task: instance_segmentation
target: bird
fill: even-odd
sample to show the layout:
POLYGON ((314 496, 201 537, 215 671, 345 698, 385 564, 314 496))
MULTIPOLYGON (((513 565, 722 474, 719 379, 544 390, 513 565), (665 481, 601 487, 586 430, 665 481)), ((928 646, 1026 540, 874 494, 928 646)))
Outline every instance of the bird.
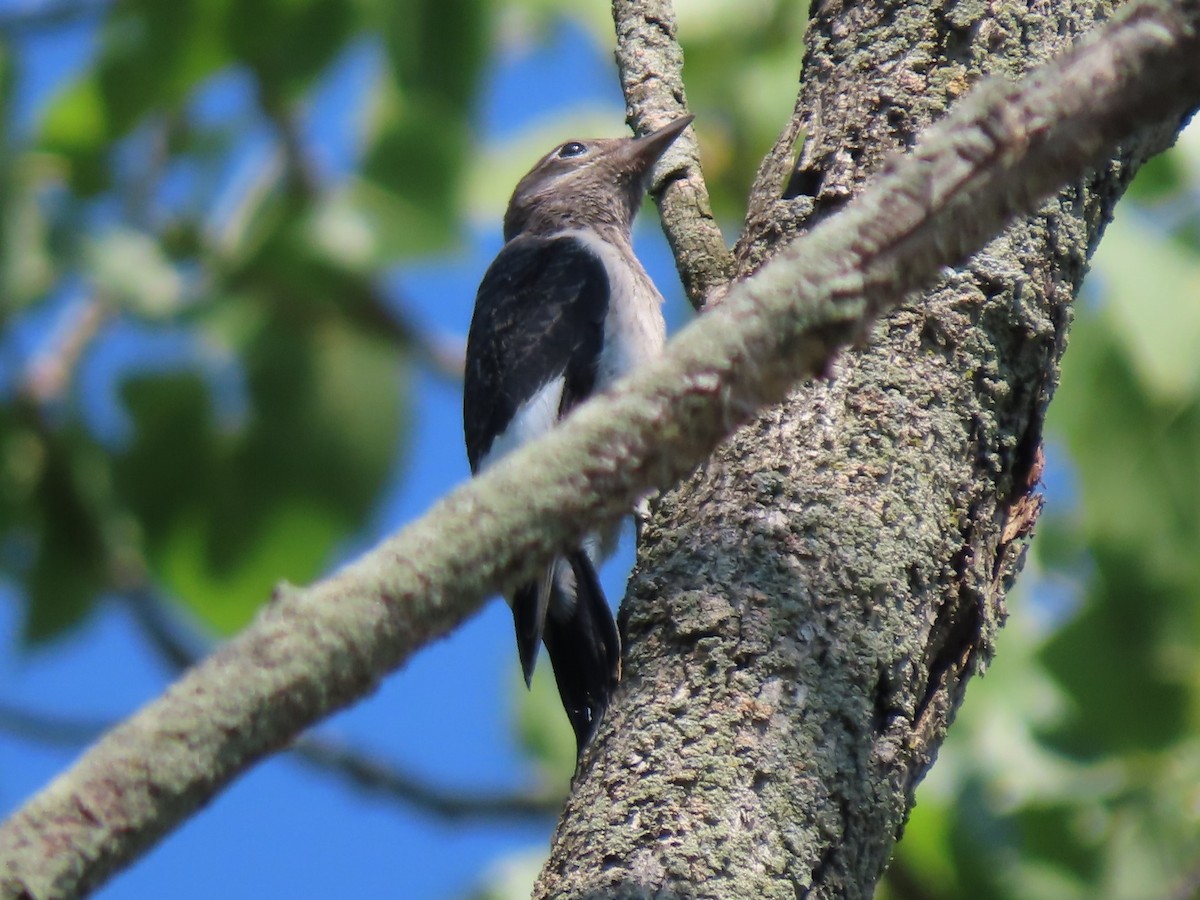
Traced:
MULTIPOLYGON (((463 419, 467 454, 472 474, 480 474, 511 451, 549 431, 581 403, 661 352, 666 334, 661 295, 634 253, 631 226, 647 192, 651 169, 694 118, 686 114, 641 137, 568 140, 544 155, 516 185, 503 219, 504 245, 480 282, 468 334, 464 374, 463 419)), ((511 607, 521 668, 528 687, 542 643, 548 652, 564 709, 574 731, 579 756, 590 742, 620 679, 621 649, 617 626, 597 577, 597 568, 616 546, 616 527, 587 536, 580 546, 549 561, 540 578, 522 585, 506 597, 511 607)))

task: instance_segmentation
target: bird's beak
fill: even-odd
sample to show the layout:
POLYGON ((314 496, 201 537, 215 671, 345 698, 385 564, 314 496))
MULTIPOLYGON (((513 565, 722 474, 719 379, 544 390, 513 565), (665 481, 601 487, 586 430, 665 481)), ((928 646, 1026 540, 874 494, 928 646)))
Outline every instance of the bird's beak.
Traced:
POLYGON ((629 145, 629 160, 641 174, 646 175, 667 149, 693 120, 694 116, 689 114, 676 119, 663 126, 657 130, 635 139, 629 145))

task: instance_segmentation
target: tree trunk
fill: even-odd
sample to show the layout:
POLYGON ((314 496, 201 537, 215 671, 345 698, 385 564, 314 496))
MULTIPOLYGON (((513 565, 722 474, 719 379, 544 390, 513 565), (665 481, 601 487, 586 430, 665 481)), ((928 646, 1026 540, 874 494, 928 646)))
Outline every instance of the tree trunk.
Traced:
MULTIPOLYGON (((1171 141, 1177 122, 1143 135, 1112 163, 1064 190, 1033 216, 1017 222, 935 289, 880 321, 864 348, 843 354, 825 380, 809 385, 737 432, 707 463, 657 502, 622 609, 627 651, 622 687, 577 777, 537 891, 538 897, 870 897, 902 832, 916 785, 932 763, 970 677, 985 668, 1038 511, 1043 417, 1057 381, 1075 295, 1113 205, 1141 161, 1171 141)), ((1014 77, 1064 48, 1112 11, 1113 3, 929 3, 896 1, 816 4, 808 32, 803 84, 793 119, 761 171, 737 255, 742 275, 760 266, 783 241, 840 208, 890 153, 908 148, 920 132, 985 73, 1014 77), (792 143, 801 132, 807 137, 794 169, 792 143)))

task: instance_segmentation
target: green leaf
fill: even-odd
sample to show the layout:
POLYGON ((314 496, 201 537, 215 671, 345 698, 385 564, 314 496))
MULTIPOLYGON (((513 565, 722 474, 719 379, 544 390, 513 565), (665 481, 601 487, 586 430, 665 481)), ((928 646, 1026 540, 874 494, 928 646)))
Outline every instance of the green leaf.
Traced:
POLYGON ((1085 610, 1050 641, 1042 654, 1046 667, 1076 702, 1074 714, 1050 732, 1055 744, 1080 757, 1092 760, 1105 754, 1147 751, 1178 739, 1187 733, 1191 720, 1191 700, 1187 686, 1164 664, 1157 616, 1147 616, 1146 609, 1160 610, 1176 599, 1147 573, 1143 559, 1118 544, 1097 552, 1093 599, 1085 610))
MULTIPOLYGON (((910 869, 917 872, 932 894, 938 896, 961 896, 952 857, 951 810, 945 803, 929 798, 926 791, 912 810, 904 827, 903 842, 894 867, 900 867, 907 873, 910 869)), ((880 898, 905 895, 901 892, 880 892, 880 898)))
POLYGON ((50 104, 43 115, 40 142, 45 151, 61 157, 66 167, 65 176, 72 190, 83 196, 98 194, 109 187, 109 177, 106 166, 112 132, 107 110, 97 81, 93 75, 85 75, 66 86, 50 104))
POLYGON ((124 392, 138 435, 119 463, 121 490, 144 527, 149 558, 158 578, 205 621, 225 633, 243 625, 281 578, 300 583, 314 579, 330 562, 334 551, 362 527, 399 454, 406 415, 408 388, 402 356, 392 344, 364 335, 340 319, 290 321, 262 313, 258 315, 219 318, 220 334, 243 342, 237 348, 244 363, 249 412, 245 421, 233 429, 216 422, 207 386, 194 373, 131 379, 124 392))
POLYGON ((104 531, 103 497, 107 494, 109 474, 107 458, 93 445, 79 434, 61 433, 51 442, 42 441, 45 461, 37 489, 32 518, 36 533, 36 555, 25 579, 28 601, 23 640, 34 645, 62 634, 82 618, 101 591, 110 587, 109 558, 104 531))
POLYGON ((459 181, 465 160, 467 132, 465 123, 448 114, 446 108, 436 103, 408 100, 402 104, 397 100, 395 106, 378 109, 373 121, 373 134, 362 165, 359 185, 352 196, 360 203, 363 210, 377 220, 390 219, 391 243, 409 253, 426 253, 445 248, 457 234, 459 181))
POLYGON ((478 0, 416 0, 389 5, 382 30, 390 69, 374 94, 368 122, 367 144, 359 179, 351 190, 351 200, 388 238, 380 243, 395 256, 443 250, 457 235, 462 176, 469 148, 470 118, 486 51, 490 23, 488 5, 478 0))
POLYGON ((107 160, 115 142, 153 111, 178 108, 198 85, 229 61, 222 34, 228 0, 181 0, 169 4, 150 0, 123 0, 113 5, 100 30, 99 50, 94 65, 72 82, 51 102, 42 117, 39 142, 46 151, 62 158, 67 168, 66 176, 72 190, 85 198, 107 191, 111 184, 107 160))
POLYGON ((225 37, 234 54, 254 71, 262 84, 268 103, 278 100, 291 100, 314 80, 337 56, 359 25, 356 6, 344 0, 240 0, 232 3, 225 25, 225 37))
POLYGON ((1107 312, 1115 318, 1113 332, 1145 387, 1159 400, 1177 401, 1192 395, 1200 384, 1200 304, 1182 299, 1200 296, 1200 261, 1194 252, 1146 226, 1140 227, 1132 209, 1123 208, 1108 228, 1107 235, 1093 262, 1106 287, 1107 312))
POLYGON ((38 196, 39 187, 36 167, 27 157, 8 162, 0 182, 0 319, 42 297, 50 289, 56 274, 56 262, 49 244, 50 230, 38 196))
POLYGON ((229 60, 221 32, 226 8, 231 4, 225 0, 174 0, 170 4, 152 0, 122 0, 113 6, 101 29, 101 47, 96 70, 96 79, 105 103, 112 135, 123 135, 135 126, 145 114, 154 109, 174 107, 181 103, 195 87, 229 60))
POLYGON ((464 123, 474 101, 483 62, 486 58, 490 6, 481 0, 420 0, 406 3, 396 2, 388 5, 389 14, 383 28, 386 49, 396 82, 407 96, 441 108, 445 118, 464 123))
POLYGON ((746 193, 765 153, 770 149, 794 106, 799 62, 794 49, 801 45, 808 18, 808 3, 785 0, 768 0, 751 4, 695 3, 678 5, 679 32, 687 65, 686 78, 690 110, 696 114, 705 174, 714 209, 719 219, 740 219, 744 210, 746 193))
POLYGON ((1022 844, 1041 864, 1044 870, 1054 869, 1059 879, 1068 873, 1079 887, 1096 880, 1100 863, 1095 840, 1079 840, 1077 835, 1071 835, 1073 820, 1076 816, 1076 810, 1069 806, 1032 804, 1023 808, 1015 820, 1020 830, 1022 844), (1077 838, 1063 840, 1064 836, 1077 838))
POLYGON ((122 387, 122 397, 136 428, 132 444, 117 455, 116 472, 118 492, 140 522, 152 555, 181 520, 192 519, 209 500, 214 486, 220 479, 220 456, 229 437, 218 431, 207 384, 197 372, 134 375, 122 387))
POLYGON ((1158 403, 1144 380, 1136 377, 1119 328, 1111 318, 1092 315, 1085 310, 1074 325, 1071 348, 1064 361, 1062 383, 1048 416, 1047 429, 1061 436, 1072 451, 1083 495, 1082 532, 1093 546, 1099 541, 1127 543, 1145 558, 1153 558, 1165 577, 1191 583, 1195 592, 1200 570, 1193 549, 1200 538, 1200 396, 1181 405, 1182 399, 1158 403))
MULTIPOLYGON (((244 256, 231 262, 225 281, 226 288, 250 294, 271 313, 301 329, 331 320, 349 322, 366 336, 398 338, 393 317, 387 309, 382 292, 374 281, 380 237, 372 232, 373 221, 341 193, 304 209, 278 196, 265 201, 251 217, 243 238, 244 256)), ((226 306, 231 302, 227 297, 218 305, 226 306)), ((232 301, 244 305, 244 298, 232 301)))
POLYGON ((1149 203, 1175 196, 1183 187, 1186 180, 1184 165, 1179 153, 1173 148, 1149 158, 1142 166, 1130 186, 1127 197, 1131 200, 1149 203))
POLYGON ((212 555, 213 521, 202 516, 190 521, 180 517, 155 555, 157 573, 185 605, 218 634, 232 634, 247 625, 261 604, 268 599, 272 588, 283 578, 300 584, 315 580, 328 565, 330 549, 347 534, 330 515, 318 507, 284 502, 264 518, 255 534, 237 532, 241 539, 253 542, 249 552, 240 555, 235 564, 216 564, 212 555))
POLYGON ((464 895, 463 900, 527 900, 532 894, 536 880, 546 861, 546 852, 539 848, 507 855, 489 864, 486 871, 478 881, 478 886, 464 895))

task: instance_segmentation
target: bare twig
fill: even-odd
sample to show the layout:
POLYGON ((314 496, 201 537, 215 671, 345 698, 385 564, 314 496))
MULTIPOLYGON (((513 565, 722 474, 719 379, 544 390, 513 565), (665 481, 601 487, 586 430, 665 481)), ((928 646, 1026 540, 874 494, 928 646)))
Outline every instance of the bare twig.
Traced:
POLYGON ((426 781, 403 772, 394 766, 366 755, 360 750, 339 745, 329 740, 305 736, 299 739, 291 748, 297 756, 329 773, 341 775, 359 787, 413 806, 438 818, 453 821, 468 819, 511 819, 526 818, 542 820, 558 814, 565 797, 564 790, 546 787, 541 789, 488 795, 478 791, 456 792, 431 786, 426 781))
POLYGON ((750 191, 747 207, 746 220, 769 214, 770 207, 781 197, 784 184, 792 169, 797 151, 804 138, 803 120, 801 116, 802 97, 798 96, 792 113, 780 132, 775 142, 760 164, 750 191))
MULTIPOLYGON (((367 274, 344 268, 336 273, 344 285, 338 298, 340 311, 352 324, 392 342, 439 379, 455 385, 462 383, 466 340, 433 333, 421 327, 407 311, 413 305, 402 297, 396 302, 388 293, 396 293, 393 286, 385 290, 376 279, 367 274)), ((229 210, 223 223, 214 223, 207 229, 204 258, 210 270, 228 276, 230 261, 238 258, 237 250, 255 210, 264 202, 264 198, 287 183, 306 200, 311 200, 319 185, 303 155, 298 131, 289 117, 285 116, 276 122, 289 150, 261 166, 234 207, 229 210)))
POLYGON ((171 161, 170 140, 172 121, 181 114, 176 111, 164 111, 147 117, 143 127, 147 148, 136 171, 131 176, 124 196, 127 220, 142 231, 149 232, 153 229, 155 198, 167 167, 171 161))
MULTIPOLYGON (((651 189, 686 293, 695 308, 700 309, 721 295, 733 272, 733 260, 713 215, 700 164, 699 149, 693 132, 686 132, 670 149, 656 171, 656 180, 651 189)), ((688 111, 682 75, 683 55, 676 37, 675 15, 670 0, 613 0, 612 7, 617 39, 616 57, 627 107, 627 121, 640 133, 688 111)))
POLYGON ((457 385, 461 384, 464 372, 466 341, 461 335, 441 334, 422 332, 414 347, 416 351, 416 357, 430 372, 446 382, 457 385))
POLYGON ((38 744, 74 748, 90 744, 112 727, 112 721, 99 719, 87 720, 52 716, 0 702, 0 731, 15 738, 38 744))
POLYGON ((412 306, 406 299, 398 303, 392 302, 372 280, 351 275, 351 279, 357 280, 358 297, 347 298, 343 308, 348 317, 374 332, 385 336, 407 352, 431 373, 449 384, 458 385, 462 382, 465 359, 465 339, 432 333, 422 328, 406 311, 412 306))
POLYGON ((180 673, 211 652, 212 646, 197 630, 188 628, 179 616, 172 614, 165 601, 149 584, 145 583, 122 591, 120 595, 125 601, 142 633, 165 663, 180 673))
MULTIPOLYGON (((482 820, 546 819, 560 811, 564 798, 563 790, 546 788, 505 792, 456 791, 431 785, 425 780, 361 750, 324 737, 307 735, 298 739, 290 749, 295 756, 324 773, 340 776, 360 788, 415 808, 433 817, 447 821, 482 820)), ((23 741, 72 749, 92 743, 114 725, 113 721, 91 720, 49 715, 0 702, 0 732, 23 741)))
MULTIPOLYGON (((796 155, 804 140, 804 121, 801 115, 802 98, 798 98, 793 113, 783 127, 774 144, 760 164, 749 194, 745 219, 746 225, 739 241, 762 230, 777 214, 777 204, 782 197, 784 185, 794 166, 796 155)), ((735 259, 740 259, 740 245, 734 249, 735 259)))
POLYGON ((780 401, 801 378, 826 370, 839 349, 863 335, 872 319, 976 250, 1014 214, 1030 210, 1048 193, 1097 162, 1136 127, 1188 115, 1200 99, 1200 0, 1145 0, 1130 4, 1092 40, 1019 83, 986 81, 842 210, 790 244, 675 339, 665 354, 614 390, 582 405, 559 429, 515 452, 438 504, 428 514, 337 574, 305 590, 281 586, 253 625, 187 674, 164 695, 111 732, 0 828, 0 891, 12 896, 71 897, 93 887, 145 850, 242 771, 321 717, 361 697, 420 647, 458 625, 495 591, 527 579, 545 559, 622 514, 649 489, 670 484, 697 465, 730 431, 766 405, 780 401))

